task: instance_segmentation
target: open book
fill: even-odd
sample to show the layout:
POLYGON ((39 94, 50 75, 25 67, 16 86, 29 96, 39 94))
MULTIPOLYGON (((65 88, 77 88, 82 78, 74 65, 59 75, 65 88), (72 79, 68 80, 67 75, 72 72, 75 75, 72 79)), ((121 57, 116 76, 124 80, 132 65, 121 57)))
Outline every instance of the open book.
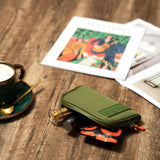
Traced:
POLYGON ((144 28, 145 30, 144 36, 138 48, 137 53, 133 61, 128 75, 126 80, 125 81, 119 80, 117 80, 119 83, 132 90, 143 97, 147 100, 152 103, 156 106, 160 108, 160 42, 160 28, 157 27, 145 21, 140 19, 137 19, 125 25, 130 26, 136 26, 144 28))

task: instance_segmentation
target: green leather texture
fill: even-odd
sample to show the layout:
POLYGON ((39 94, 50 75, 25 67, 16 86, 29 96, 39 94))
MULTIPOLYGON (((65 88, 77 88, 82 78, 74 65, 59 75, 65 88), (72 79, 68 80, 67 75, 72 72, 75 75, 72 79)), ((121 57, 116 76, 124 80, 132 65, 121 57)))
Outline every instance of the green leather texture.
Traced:
POLYGON ((121 104, 106 96, 86 86, 78 86, 78 87, 72 90, 65 93, 62 97, 62 105, 67 107, 68 108, 80 113, 99 124, 105 127, 124 127, 128 126, 132 124, 136 124, 140 121, 141 117, 140 115, 131 109, 122 104, 121 104))

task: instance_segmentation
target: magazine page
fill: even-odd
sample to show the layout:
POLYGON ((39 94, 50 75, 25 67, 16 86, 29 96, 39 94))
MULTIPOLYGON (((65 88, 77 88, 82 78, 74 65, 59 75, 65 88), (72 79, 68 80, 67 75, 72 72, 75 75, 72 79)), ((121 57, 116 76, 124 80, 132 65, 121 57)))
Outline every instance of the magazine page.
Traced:
POLYGON ((160 28, 157 27, 147 22, 140 19, 137 19, 125 25, 132 26, 136 26, 145 28, 145 31, 143 39, 138 48, 137 53, 133 61, 128 75, 126 80, 125 81, 119 80, 117 80, 119 83, 125 86, 134 91, 156 106, 160 108, 160 57, 160 50, 159 52, 160 44, 160 28))
POLYGON ((79 17, 73 17, 58 39, 42 62, 43 66, 44 65, 55 67, 62 69, 74 71, 92 75, 106 77, 110 78, 125 79, 131 65, 132 61, 135 56, 138 46, 144 34, 144 29, 136 27, 127 27, 126 25, 87 18, 79 17))

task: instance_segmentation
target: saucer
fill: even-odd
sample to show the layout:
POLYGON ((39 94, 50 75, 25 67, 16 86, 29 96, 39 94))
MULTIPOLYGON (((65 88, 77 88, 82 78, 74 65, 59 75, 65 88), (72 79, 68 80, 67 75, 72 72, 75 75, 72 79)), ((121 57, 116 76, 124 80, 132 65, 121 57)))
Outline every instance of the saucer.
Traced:
MULTIPOLYGON (((33 93, 32 91, 27 94, 27 95, 14 105, 14 110, 12 114, 4 116, 5 115, 0 114, 0 120, 5 119, 11 118, 20 114, 26 110, 27 109, 28 109, 33 100, 33 93)), ((17 94, 16 92, 16 97, 17 99, 22 95, 28 90, 30 89, 30 86, 26 83, 22 81, 21 81, 17 83, 16 86, 17 94)))

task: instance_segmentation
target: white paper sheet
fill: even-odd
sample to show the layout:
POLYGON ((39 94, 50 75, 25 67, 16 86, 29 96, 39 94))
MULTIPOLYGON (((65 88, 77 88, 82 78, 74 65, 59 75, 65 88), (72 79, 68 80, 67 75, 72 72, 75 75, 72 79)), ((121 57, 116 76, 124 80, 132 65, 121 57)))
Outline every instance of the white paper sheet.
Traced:
POLYGON ((140 44, 137 51, 137 55, 133 61, 131 66, 132 66, 130 70, 126 80, 125 81, 121 80, 117 80, 120 84, 132 90, 143 97, 150 102, 159 108, 160 108, 160 42, 160 28, 157 27, 145 21, 140 19, 137 19, 125 25, 130 26, 136 26, 141 27, 145 29, 145 33, 141 43, 140 44))
POLYGON ((133 59, 134 58, 139 44, 144 34, 144 29, 140 27, 129 27, 123 24, 109 22, 87 18, 79 17, 73 17, 58 39, 42 62, 43 66, 44 65, 55 67, 62 69, 74 71, 92 75, 106 77, 110 78, 125 79, 127 75, 133 59), (104 42, 105 36, 112 36, 109 42, 104 42))

